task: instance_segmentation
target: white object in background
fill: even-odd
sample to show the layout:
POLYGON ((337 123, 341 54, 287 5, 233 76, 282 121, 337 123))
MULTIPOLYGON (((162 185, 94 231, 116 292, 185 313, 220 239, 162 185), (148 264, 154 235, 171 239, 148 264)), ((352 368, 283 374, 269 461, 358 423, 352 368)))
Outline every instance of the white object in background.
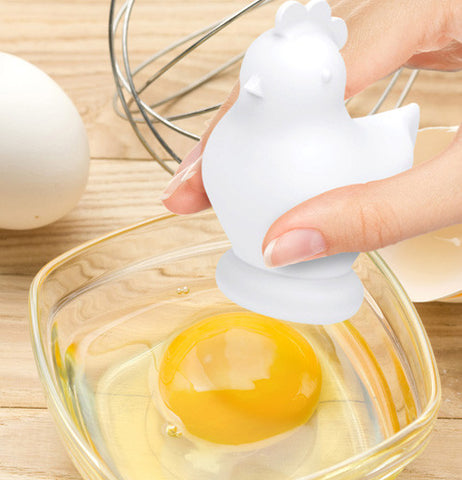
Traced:
MULTIPOLYGON (((402 241, 390 246, 383 248, 378 251, 400 281, 412 301, 416 302, 441 301, 455 303, 462 303, 462 224, 458 224, 402 241)), ((430 127, 419 130, 417 137, 414 159, 415 165, 429 160, 445 150, 455 138, 458 127, 430 127)))
POLYGON ((64 92, 50 77, 33 65, 17 57, 4 53, 0 53, 0 228, 9 229, 28 229, 40 227, 55 221, 72 209, 81 197, 88 178, 89 158, 88 141, 83 123, 74 105, 64 92))
POLYGON ((344 105, 346 75, 344 63, 339 51, 346 42, 347 30, 343 20, 331 17, 330 6, 323 0, 313 0, 305 6, 295 1, 286 2, 278 9, 275 27, 256 39, 246 53, 240 72, 240 93, 236 102, 212 132, 204 152, 202 170, 205 188, 217 215, 232 244, 232 249, 224 254, 217 267, 216 277, 218 286, 228 298, 247 309, 284 320, 306 323, 327 324, 346 320, 356 313, 363 301, 363 286, 351 267, 358 253, 345 253, 279 268, 266 268, 262 255, 262 242, 269 227, 280 215, 305 200, 337 187, 380 179, 399 173, 411 167, 413 158, 413 149, 419 121, 419 107, 414 103, 399 109, 352 120, 344 105))

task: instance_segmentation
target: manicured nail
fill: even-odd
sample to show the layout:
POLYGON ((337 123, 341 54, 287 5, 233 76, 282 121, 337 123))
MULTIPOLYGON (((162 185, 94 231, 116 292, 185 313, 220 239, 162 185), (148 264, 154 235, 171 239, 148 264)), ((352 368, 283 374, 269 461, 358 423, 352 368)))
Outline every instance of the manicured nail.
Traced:
POLYGON ((202 154, 195 162, 188 167, 182 172, 183 174, 181 178, 181 183, 185 182, 191 178, 199 171, 201 164, 202 158, 202 154))
POLYGON ((163 201, 167 199, 176 191, 178 187, 181 183, 181 179, 183 174, 183 172, 181 172, 176 174, 172 177, 163 193, 161 195, 159 200, 163 201))
POLYGON ((194 147, 185 157, 182 163, 184 165, 188 165, 192 164, 201 156, 203 148, 202 145, 202 138, 194 147))
POLYGON ((326 242, 321 232, 315 229, 297 229, 288 232, 272 240, 267 246, 263 254, 265 263, 268 267, 277 267, 297 263, 309 259, 314 256, 321 254, 327 250, 326 242))
POLYGON ((160 200, 163 201, 171 197, 176 191, 180 185, 184 183, 191 178, 198 172, 201 167, 202 156, 200 155, 193 163, 183 170, 175 174, 168 184, 166 189, 160 197, 160 200))

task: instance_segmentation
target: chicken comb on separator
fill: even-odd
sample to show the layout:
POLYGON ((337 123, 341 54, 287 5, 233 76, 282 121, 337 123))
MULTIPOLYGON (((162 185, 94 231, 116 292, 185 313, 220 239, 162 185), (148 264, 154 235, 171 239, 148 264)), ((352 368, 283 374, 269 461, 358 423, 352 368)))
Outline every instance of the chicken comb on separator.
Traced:
POLYGON ((340 18, 331 16, 331 8, 325 0, 311 0, 306 6, 295 0, 291 0, 282 4, 277 13, 275 25, 275 31, 278 35, 285 36, 294 36, 305 32, 314 26, 321 30, 325 31, 332 39, 339 49, 343 48, 347 39, 347 28, 345 22, 340 18))

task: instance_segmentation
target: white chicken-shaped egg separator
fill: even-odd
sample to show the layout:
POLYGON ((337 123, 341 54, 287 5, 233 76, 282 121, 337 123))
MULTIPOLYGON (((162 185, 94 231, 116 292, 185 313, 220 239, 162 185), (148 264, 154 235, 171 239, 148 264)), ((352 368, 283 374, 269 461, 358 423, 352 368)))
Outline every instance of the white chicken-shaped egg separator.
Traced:
POLYGON ((381 179, 411 168, 419 118, 419 107, 415 104, 371 116, 351 119, 344 105, 346 74, 344 62, 339 52, 347 40, 347 29, 343 20, 331 16, 330 6, 323 0, 311 0, 306 6, 296 1, 288 1, 278 9, 274 28, 264 33, 253 42, 245 54, 240 73, 240 93, 236 102, 213 130, 203 154, 202 174, 205 188, 216 214, 233 246, 219 260, 216 271, 217 285, 228 298, 245 308, 261 314, 289 321, 314 324, 330 324, 348 319, 357 312, 363 301, 363 286, 351 266, 359 253, 344 253, 277 268, 266 268, 262 254, 262 242, 269 227, 282 214, 305 200, 337 187, 381 179))

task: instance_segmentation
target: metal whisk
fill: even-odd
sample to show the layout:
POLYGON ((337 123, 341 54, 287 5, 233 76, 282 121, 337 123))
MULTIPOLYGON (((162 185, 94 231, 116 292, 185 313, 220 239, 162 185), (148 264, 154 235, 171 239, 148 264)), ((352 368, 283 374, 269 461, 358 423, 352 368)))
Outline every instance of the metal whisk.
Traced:
MULTIPOLYGON (((131 64, 128 44, 130 22, 136 0, 127 0, 123 2, 111 0, 109 20, 109 42, 111 63, 117 91, 113 100, 114 109, 119 116, 129 121, 136 134, 150 155, 168 172, 173 173, 174 169, 169 166, 169 159, 181 163, 181 158, 175 145, 177 138, 184 137, 198 141, 202 132, 194 133, 180 126, 183 120, 211 113, 220 108, 220 104, 205 105, 195 109, 175 114, 161 114, 159 110, 175 103, 179 99, 192 94, 212 80, 238 64, 244 56, 244 52, 238 54, 199 78, 185 85, 162 99, 150 103, 145 97, 148 91, 156 88, 157 83, 172 68, 205 43, 241 17, 258 8, 271 4, 283 3, 276 0, 255 0, 226 17, 185 36, 154 53, 148 58, 135 66, 131 64), (145 79, 136 83, 134 79, 153 65, 157 68, 145 79), (168 140, 161 130, 162 126, 175 133, 173 140, 168 140), (161 61, 178 49, 179 53, 161 65, 161 61), (148 126, 147 133, 142 132, 142 125, 148 126), (165 157, 160 153, 165 151, 165 157)), ((391 76, 386 87, 369 113, 373 114, 378 111, 390 95, 395 85, 405 69, 401 68, 391 76)), ((395 104, 395 108, 401 106, 409 92, 418 74, 418 70, 412 70, 395 104)), ((274 17, 274 12, 267 15, 274 17)))

